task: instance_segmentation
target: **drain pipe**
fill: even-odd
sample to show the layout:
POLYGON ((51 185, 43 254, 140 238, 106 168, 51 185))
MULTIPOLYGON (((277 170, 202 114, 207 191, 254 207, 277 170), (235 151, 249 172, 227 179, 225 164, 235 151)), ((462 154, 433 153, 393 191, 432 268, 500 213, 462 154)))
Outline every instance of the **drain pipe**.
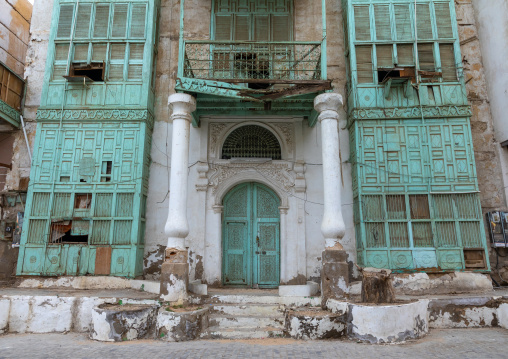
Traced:
POLYGON ((27 135, 25 124, 24 120, 22 115, 20 115, 20 118, 24 135, 25 140, 28 154, 29 155, 30 163, 30 167, 32 163, 32 156, 30 147, 27 135))

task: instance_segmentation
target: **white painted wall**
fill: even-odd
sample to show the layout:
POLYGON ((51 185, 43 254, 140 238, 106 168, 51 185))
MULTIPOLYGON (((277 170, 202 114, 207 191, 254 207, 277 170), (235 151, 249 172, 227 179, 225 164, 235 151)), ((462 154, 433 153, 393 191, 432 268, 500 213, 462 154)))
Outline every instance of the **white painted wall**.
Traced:
MULTIPOLYGON (((483 65, 486 78, 491 111, 494 123, 495 139, 498 142, 508 141, 508 37, 508 1, 504 0, 471 0, 475 11, 476 22, 482 54, 483 65)), ((504 148, 499 148, 505 190, 508 182, 508 149, 504 148)), ((505 197, 508 198, 508 192, 505 192, 505 197)))

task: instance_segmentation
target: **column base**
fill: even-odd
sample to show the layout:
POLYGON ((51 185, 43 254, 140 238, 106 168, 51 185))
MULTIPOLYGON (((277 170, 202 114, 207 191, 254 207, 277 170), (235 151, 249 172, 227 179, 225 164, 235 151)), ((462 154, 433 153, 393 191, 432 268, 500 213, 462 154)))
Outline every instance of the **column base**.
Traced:
POLYGON ((160 289, 160 300, 164 302, 168 302, 180 304, 187 300, 188 295, 189 279, 188 254, 186 250, 182 251, 177 249, 167 248, 165 261, 161 266, 160 289))
POLYGON ((330 249, 326 249, 322 254, 321 290, 322 302, 322 306, 324 308, 328 299, 342 299, 346 297, 349 292, 349 267, 347 261, 347 254, 345 250, 330 249))

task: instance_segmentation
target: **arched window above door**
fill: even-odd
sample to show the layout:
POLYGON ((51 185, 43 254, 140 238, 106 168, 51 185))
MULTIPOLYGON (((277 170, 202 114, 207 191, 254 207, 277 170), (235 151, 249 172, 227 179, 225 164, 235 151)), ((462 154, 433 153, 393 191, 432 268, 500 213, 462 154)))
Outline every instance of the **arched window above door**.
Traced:
POLYGON ((269 158, 275 160, 282 160, 281 147, 279 142, 275 135, 270 131, 263 127, 255 125, 247 125, 234 130, 226 139, 222 148, 222 159, 241 158, 269 158))

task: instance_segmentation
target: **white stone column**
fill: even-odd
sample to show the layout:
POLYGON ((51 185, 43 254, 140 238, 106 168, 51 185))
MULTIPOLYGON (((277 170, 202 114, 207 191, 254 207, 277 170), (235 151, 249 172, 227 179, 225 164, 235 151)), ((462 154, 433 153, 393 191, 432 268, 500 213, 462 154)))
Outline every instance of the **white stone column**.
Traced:
POLYGON ((324 203, 324 213, 321 228, 322 233, 325 239, 325 243, 327 250, 332 248, 342 250, 343 246, 338 241, 344 237, 345 231, 345 226, 341 209, 341 170, 338 127, 339 112, 343 105, 342 96, 335 93, 325 93, 316 97, 314 101, 314 107, 319 113, 318 119, 321 124, 322 138, 323 185, 324 203))
POLYGON ((165 232, 168 237, 168 248, 174 248, 180 250, 185 250, 185 239, 189 232, 187 216, 187 199, 188 177, 189 146, 190 126, 192 119, 191 115, 196 109, 196 101, 191 95, 178 93, 169 96, 169 104, 172 109, 172 144, 171 161, 170 184, 169 206, 168 217, 165 227, 165 232))

